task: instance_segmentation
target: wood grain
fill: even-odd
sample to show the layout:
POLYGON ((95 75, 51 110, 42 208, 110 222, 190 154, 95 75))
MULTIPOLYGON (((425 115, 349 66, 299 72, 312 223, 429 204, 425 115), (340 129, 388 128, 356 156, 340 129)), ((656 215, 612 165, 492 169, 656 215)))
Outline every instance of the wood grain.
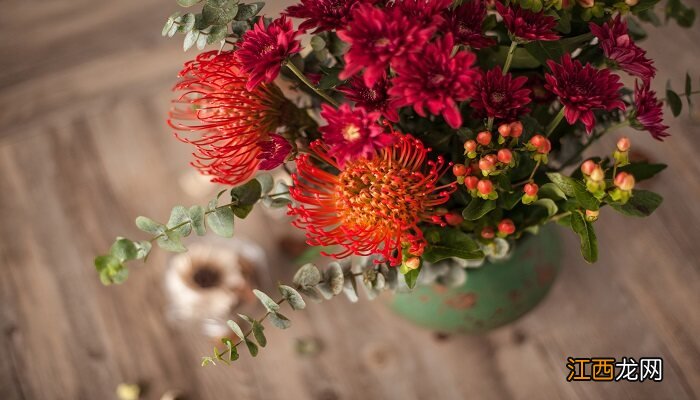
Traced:
MULTIPOLYGON (((131 220, 140 213, 163 219, 172 204, 202 203, 211 193, 190 197, 176 181, 188 171, 189 148, 173 139, 163 121, 170 95, 169 90, 181 62, 193 54, 182 54, 179 41, 159 38, 160 23, 176 3, 157 0, 102 2, 57 0, 41 4, 9 0, 0 19, 0 113, 0 319, 0 399, 112 399, 119 382, 140 382, 148 389, 144 398, 157 399, 167 390, 177 389, 192 399, 454 399, 611 398, 692 399, 700 397, 700 271, 700 211, 696 200, 700 195, 700 129, 687 114, 671 123, 674 136, 662 144, 630 130, 635 147, 655 160, 669 162, 669 171, 647 185, 664 194, 666 202, 652 218, 631 220, 605 210, 597 227, 601 246, 600 262, 591 266, 581 261, 574 236, 564 231, 567 264, 550 297, 523 320, 485 336, 439 338, 396 317, 378 301, 353 305, 341 298, 296 314, 293 327, 287 333, 269 329, 269 346, 255 361, 244 357, 235 367, 200 368, 199 357, 210 352, 211 342, 192 329, 174 326, 166 320, 162 276, 167 255, 156 251, 146 266, 133 268, 130 280, 124 286, 105 288, 99 282, 90 261, 93 255, 105 249, 117 233, 140 237, 131 220), (566 356, 663 356, 665 377, 663 383, 566 383, 566 356), (295 340, 315 337, 325 345, 317 356, 299 356, 295 350, 295 340)), ((655 30, 645 45, 659 66, 658 91, 671 76, 677 89, 687 69, 699 73, 700 31, 670 27, 655 30)), ((276 277, 288 277, 293 266, 275 249, 280 225, 258 210, 237 227, 237 234, 260 242, 269 253, 276 277)), ((609 149, 615 138, 606 138, 595 150, 609 149)), ((284 4, 275 1, 268 13, 279 11, 284 4)))

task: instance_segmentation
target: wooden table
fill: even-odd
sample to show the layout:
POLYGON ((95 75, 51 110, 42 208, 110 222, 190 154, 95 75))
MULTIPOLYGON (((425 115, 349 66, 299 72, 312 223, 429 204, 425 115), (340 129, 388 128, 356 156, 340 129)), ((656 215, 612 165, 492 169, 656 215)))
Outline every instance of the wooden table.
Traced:
MULTIPOLYGON (((700 245, 700 178, 700 130, 688 114, 671 123, 674 136, 664 143, 654 142, 643 133, 628 131, 636 149, 670 165, 668 171, 648 185, 666 196, 665 204, 649 219, 624 219, 605 209, 597 226, 601 247, 600 261, 591 267, 581 260, 574 235, 565 232, 567 265, 548 299, 525 319, 485 336, 441 339, 398 318, 379 302, 352 305, 341 298, 294 315, 294 325, 287 333, 268 328, 270 344, 255 361, 246 357, 233 367, 200 368, 199 357, 210 352, 211 342, 191 330, 166 323, 162 276, 167 255, 156 250, 146 266, 134 267, 129 281, 124 286, 104 288, 91 265, 92 256, 105 250, 117 233, 140 237, 131 220, 139 214, 165 219, 171 205, 203 203, 209 193, 193 197, 184 193, 177 180, 188 171, 189 148, 173 139, 163 121, 175 76, 181 62, 194 53, 182 54, 179 40, 160 39, 160 25, 176 3, 157 0, 95 2, 84 0, 57 0, 40 4, 10 0, 0 14, 0 190, 0 399, 112 399, 120 382, 140 382, 147 387, 145 398, 158 399, 165 390, 177 389, 192 399, 458 399, 609 398, 690 399, 700 397, 700 245), (566 383, 566 356, 661 356, 665 362, 663 383, 566 383), (321 339, 325 349, 317 356, 301 357, 295 351, 295 340, 310 337, 321 339)), ((674 26, 656 30, 646 45, 661 71, 655 85, 660 90, 670 76, 678 90, 687 69, 699 76, 700 30, 683 30, 674 26)), ((269 231, 274 225, 258 211, 237 228, 237 234, 261 241, 287 277, 292 268, 277 256, 269 231)), ((603 143, 597 150, 611 149, 612 137, 603 143)), ((278 3, 267 10, 271 14, 282 8, 278 3)))

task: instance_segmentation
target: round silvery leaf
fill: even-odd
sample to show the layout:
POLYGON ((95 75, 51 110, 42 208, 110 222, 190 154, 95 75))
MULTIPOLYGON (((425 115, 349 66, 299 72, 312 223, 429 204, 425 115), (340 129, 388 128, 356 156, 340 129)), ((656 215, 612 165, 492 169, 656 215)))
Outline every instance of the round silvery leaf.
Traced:
POLYGON ((453 266, 449 271, 449 272, 442 276, 437 279, 437 282, 445 286, 450 288, 457 287, 465 283, 467 279, 467 272, 462 268, 458 266, 453 266))
POLYGON ((499 238, 495 238, 493 242, 490 247, 489 253, 487 255, 491 261, 495 261, 502 260, 508 257, 510 248, 510 244, 505 239, 499 238))

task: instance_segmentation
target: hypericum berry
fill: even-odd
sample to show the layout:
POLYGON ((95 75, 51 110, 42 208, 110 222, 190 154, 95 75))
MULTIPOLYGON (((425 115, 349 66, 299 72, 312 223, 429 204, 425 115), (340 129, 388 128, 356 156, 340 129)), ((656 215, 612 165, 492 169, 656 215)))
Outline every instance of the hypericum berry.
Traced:
POLYGON ((404 264, 408 269, 413 270, 417 269, 420 265, 420 258, 416 257, 410 257, 404 261, 404 264))
POLYGON ((494 170, 494 164, 491 159, 492 158, 486 157, 482 157, 479 161, 478 165, 480 170, 486 175, 494 170))
POLYGON ((524 187, 524 192, 529 196, 533 196, 537 195, 539 188, 537 184, 533 183, 526 183, 524 187))
POLYGON ((596 221, 598 218, 600 212, 598 211, 600 210, 585 210, 585 219, 590 222, 596 221))
POLYGON ((457 226, 461 224, 464 220, 464 219, 461 214, 452 212, 449 213, 445 215, 445 219, 447 223, 448 224, 452 226, 457 226))
POLYGON ((463 164, 455 164, 453 167, 453 174, 458 177, 463 176, 467 174, 467 167, 463 164))
POLYGON ((537 134, 530 139, 529 143, 536 148, 536 151, 541 154, 548 154, 551 150, 551 142, 547 138, 542 135, 537 134))
POLYGON ((581 170, 584 175, 591 175, 597 165, 593 160, 586 160, 581 166, 581 170))
POLYGON ((510 123, 510 136, 516 138, 520 137, 522 135, 523 131, 523 126, 521 122, 517 121, 510 123))
POLYGON ((634 176, 626 172, 619 172, 614 179, 614 184, 620 189, 626 191, 632 190, 635 185, 635 180, 634 176))
POLYGON ((476 189, 479 182, 478 178, 474 176, 468 176, 464 178, 464 183, 467 188, 467 189, 472 190, 476 189))
POLYGON ((491 227, 484 227, 481 231, 481 237, 485 239, 493 239, 495 236, 495 232, 493 228, 491 227))
POLYGON ((490 143, 492 138, 492 134, 490 132, 486 131, 481 131, 483 132, 478 133, 476 139, 477 142, 483 146, 488 146, 490 143))
POLYGON ((500 221, 498 225, 498 229, 499 233, 506 235, 510 235, 514 233, 516 228, 512 220, 510 219, 504 219, 500 221))
POLYGON ((473 152, 476 151, 477 145, 476 141, 472 140, 468 140, 464 143, 464 147, 465 151, 469 152, 473 152))
MULTIPOLYGON (((577 0, 577 4, 583 8, 590 8, 594 6, 595 4, 594 0, 577 0)), ((633 0, 631 1, 635 1, 637 0, 633 0)))
POLYGON ((625 0, 625 4, 630 7, 636 6, 638 4, 639 0, 625 0))
POLYGON ((621 152, 626 152, 630 149, 631 145, 631 141, 626 137, 621 137, 617 142, 616 147, 617 145, 617 149, 621 152))
POLYGON ((596 164, 594 168, 589 175, 589 178, 593 181, 597 182, 601 182, 605 179, 605 175, 603 170, 600 166, 600 165, 596 164))
POLYGON ((511 132, 511 128, 510 124, 503 123, 498 127, 498 131, 501 136, 503 137, 507 137, 509 136, 511 132))
POLYGON ((493 190, 493 185, 491 181, 489 180, 479 180, 477 186, 477 190, 483 195, 489 195, 493 190))
POLYGON ((512 160, 512 152, 508 149, 500 149, 497 154, 497 158, 501 163, 506 164, 510 164, 512 160))

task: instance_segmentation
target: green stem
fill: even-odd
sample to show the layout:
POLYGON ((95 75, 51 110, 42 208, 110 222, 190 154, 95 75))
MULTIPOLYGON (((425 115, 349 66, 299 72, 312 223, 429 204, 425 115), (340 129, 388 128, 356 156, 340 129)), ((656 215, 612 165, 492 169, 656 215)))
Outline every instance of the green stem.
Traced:
POLYGON ((487 131, 491 132, 490 131, 492 130, 494 121, 494 117, 489 117, 487 121, 487 131))
POLYGON ((601 138, 604 134, 608 133, 623 127, 629 126, 629 120, 626 120, 610 126, 598 134, 594 134, 588 141, 587 143, 580 148, 577 152, 564 162, 558 170, 560 171, 567 167, 581 156, 582 153, 596 141, 601 138))
MULTIPOLYGON (((178 229, 191 223, 191 221, 184 221, 174 226, 168 228, 161 234, 157 235, 153 237, 149 240, 151 243, 162 237, 167 237, 167 233, 175 231, 178 229)), ((236 203, 229 203, 224 205, 216 207, 215 209, 205 211, 205 216, 219 209, 230 207, 237 205, 236 203)))
POLYGON ((514 54, 518 44, 516 41, 512 41, 510 47, 508 51, 507 56, 502 72, 503 76, 505 76, 508 72, 510 68, 514 54))
POLYGON ((565 108, 563 105, 562 107, 558 113, 546 128, 545 136, 549 137, 551 134, 561 122, 565 114, 565 108))
POLYGON ((307 86, 318 95, 329 103, 337 108, 339 105, 335 100, 322 90, 318 88, 305 76, 303 72, 298 69, 292 62, 288 61, 285 65, 293 73, 307 86))

